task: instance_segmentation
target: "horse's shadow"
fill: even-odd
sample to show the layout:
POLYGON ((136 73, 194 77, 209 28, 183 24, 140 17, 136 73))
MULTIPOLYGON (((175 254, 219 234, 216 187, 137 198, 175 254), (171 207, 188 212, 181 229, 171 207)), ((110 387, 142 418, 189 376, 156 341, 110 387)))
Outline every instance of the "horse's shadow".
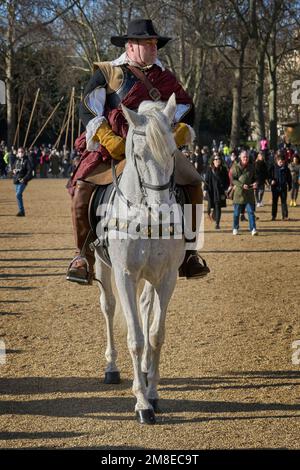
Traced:
MULTIPOLYGON (((71 394, 83 392, 95 395, 86 397, 68 396, 64 397, 26 400, 8 400, 0 402, 0 415, 12 414, 17 415, 34 415, 56 417, 92 418, 97 420, 124 421, 133 420, 134 398, 123 396, 110 396, 110 392, 114 390, 127 390, 130 395, 131 380, 125 380, 119 385, 104 385, 99 378, 69 377, 50 378, 46 377, 29 377, 27 378, 0 378, 0 393, 8 395, 25 395, 61 393, 71 394)), ((300 408, 300 403, 294 404, 274 402, 266 403, 259 401, 254 402, 230 401, 216 401, 169 398, 160 400, 162 412, 158 417, 157 424, 173 424, 194 422, 237 420, 271 418, 294 418, 299 416, 300 408)), ((300 372, 290 371, 264 371, 258 372, 252 372, 233 373, 223 376, 196 378, 162 379, 160 387, 161 392, 171 391, 176 392, 201 390, 230 389, 257 389, 265 387, 299 386, 300 372), (254 383, 242 383, 245 378, 254 379, 254 383)))
MULTIPOLYGON (((264 417, 269 418, 297 417, 300 410, 300 404, 267 403, 257 402, 248 403, 235 401, 215 401, 176 399, 167 399, 161 401, 161 407, 163 412, 160 416, 161 424, 167 419, 168 423, 215 421, 219 421, 241 419, 260 419, 264 417), (188 416, 189 413, 194 413, 193 417, 188 416), (239 413, 247 413, 241 417, 239 413), (268 412, 263 416, 261 412, 268 412), (285 414, 278 415, 278 411, 285 414), (165 414, 170 415, 165 419, 165 414), (269 414, 274 411, 274 415, 269 414)), ((129 421, 133 419, 132 413, 134 409, 134 398, 121 397, 89 397, 83 398, 72 397, 68 398, 59 398, 23 401, 5 401, 0 404, 0 415, 31 415, 40 416, 76 418, 93 418, 97 420, 122 421, 129 421)))

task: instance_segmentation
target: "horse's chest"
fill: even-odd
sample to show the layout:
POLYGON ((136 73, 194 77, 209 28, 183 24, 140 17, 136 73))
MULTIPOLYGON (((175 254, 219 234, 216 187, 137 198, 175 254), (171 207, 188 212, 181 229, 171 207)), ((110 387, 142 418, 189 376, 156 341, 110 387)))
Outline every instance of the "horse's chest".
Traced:
POLYGON ((110 243, 109 251, 113 264, 117 263, 119 267, 127 270, 130 272, 139 272, 144 274, 151 273, 161 273, 162 270, 168 270, 173 268, 173 266, 178 266, 183 258, 184 250, 184 245, 183 240, 172 239, 168 240, 116 240, 110 243))

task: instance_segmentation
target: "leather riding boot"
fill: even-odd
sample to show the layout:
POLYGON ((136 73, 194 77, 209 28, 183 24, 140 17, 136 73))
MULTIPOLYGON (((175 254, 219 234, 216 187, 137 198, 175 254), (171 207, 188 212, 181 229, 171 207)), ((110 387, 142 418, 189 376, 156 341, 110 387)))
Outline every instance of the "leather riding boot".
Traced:
MULTIPOLYGON (((202 277, 208 274, 210 271, 204 259, 198 254, 196 250, 186 250, 185 258, 182 264, 179 269, 179 277, 193 278, 202 277)), ((197 234, 197 204, 203 204, 203 194, 201 184, 196 185, 184 185, 189 199, 189 201, 192 205, 192 231, 197 234)))
POLYGON ((73 282, 77 282, 81 284, 92 284, 93 274, 93 268, 95 260, 94 253, 90 250, 89 246, 91 231, 88 216, 88 210, 90 198, 96 185, 80 180, 78 180, 76 184, 74 195, 72 201, 72 219, 76 250, 76 256, 72 261, 68 269, 66 279, 73 282))

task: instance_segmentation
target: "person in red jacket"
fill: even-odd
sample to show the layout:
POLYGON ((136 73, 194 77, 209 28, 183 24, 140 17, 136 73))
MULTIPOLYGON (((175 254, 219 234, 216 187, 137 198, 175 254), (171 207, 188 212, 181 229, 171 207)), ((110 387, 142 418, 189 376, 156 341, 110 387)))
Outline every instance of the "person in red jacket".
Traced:
MULTIPOLYGON (((128 108, 136 110, 141 102, 149 99, 165 101, 175 92, 177 106, 175 116, 175 140, 178 146, 184 145, 191 134, 189 126, 194 122, 194 108, 192 100, 172 73, 164 67, 157 57, 157 50, 165 46, 172 38, 160 36, 155 30, 151 20, 141 19, 129 22, 127 34, 123 36, 112 36, 111 43, 118 47, 125 47, 125 52, 118 58, 111 62, 96 63, 94 74, 86 86, 80 108, 80 118, 86 128, 86 134, 77 140, 76 147, 81 153, 80 161, 73 173, 69 190, 72 196, 72 216, 76 246, 76 256, 70 264, 67 274, 68 280, 84 284, 91 283, 94 260, 94 254, 88 249, 87 237, 90 230, 88 218, 88 207, 90 198, 95 185, 88 181, 88 177, 100 162, 109 162, 113 159, 119 161, 125 158, 125 141, 128 129, 128 124, 123 114, 120 104, 124 104, 128 108), (150 83, 151 88, 145 84, 144 75, 150 83)), ((176 171, 180 173, 181 183, 186 186, 192 204, 202 204, 201 177, 187 159, 180 154, 176 158, 176 171)), ((185 259, 180 269, 180 275, 188 278, 206 275, 210 271, 204 260, 200 260, 196 251, 186 251, 185 259)))

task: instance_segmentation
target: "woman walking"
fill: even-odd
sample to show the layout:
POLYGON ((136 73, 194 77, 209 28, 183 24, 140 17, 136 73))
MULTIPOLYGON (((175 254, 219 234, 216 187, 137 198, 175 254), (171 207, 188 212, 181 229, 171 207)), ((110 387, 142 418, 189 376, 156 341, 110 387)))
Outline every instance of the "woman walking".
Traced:
POLYGON ((25 154, 24 148, 20 147, 17 153, 17 159, 13 173, 13 181, 15 185, 17 202, 19 211, 16 215, 19 217, 25 217, 25 211, 23 201, 23 193, 26 187, 29 180, 32 179, 32 167, 30 163, 29 159, 25 154))
POLYGON ((296 207, 297 205, 297 199, 299 190, 300 174, 300 159, 298 155, 294 153, 293 160, 289 165, 289 168, 291 173, 292 179, 292 184, 291 197, 290 206, 292 207, 296 207))
POLYGON ((220 155, 216 153, 213 158, 210 166, 207 171, 204 187, 204 189, 207 193, 209 207, 214 210, 215 229, 220 229, 221 208, 226 207, 226 197, 225 193, 228 188, 230 183, 228 173, 226 166, 222 164, 222 159, 220 155))
POLYGON ((259 152, 256 159, 255 164, 255 174, 257 186, 255 190, 256 206, 258 207, 262 207, 264 206, 263 201, 263 197, 265 189, 265 183, 268 178, 268 169, 262 152, 259 152))

